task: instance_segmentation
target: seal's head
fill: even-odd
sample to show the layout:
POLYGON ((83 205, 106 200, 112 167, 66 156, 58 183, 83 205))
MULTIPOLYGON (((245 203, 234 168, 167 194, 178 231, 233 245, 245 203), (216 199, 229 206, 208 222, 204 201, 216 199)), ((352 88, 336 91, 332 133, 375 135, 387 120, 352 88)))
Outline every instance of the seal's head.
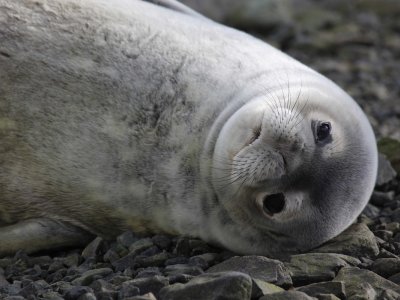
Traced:
POLYGON ((239 252, 263 254, 274 256, 305 251, 319 245, 338 234, 351 224, 367 203, 375 183, 377 167, 377 150, 373 131, 366 117, 357 104, 342 90, 325 78, 318 78, 318 84, 307 83, 297 84, 292 82, 287 90, 280 86, 271 89, 264 95, 250 101, 234 112, 223 126, 216 141, 213 157, 212 182, 218 199, 232 223, 230 236, 221 230, 217 239, 224 245, 239 252))

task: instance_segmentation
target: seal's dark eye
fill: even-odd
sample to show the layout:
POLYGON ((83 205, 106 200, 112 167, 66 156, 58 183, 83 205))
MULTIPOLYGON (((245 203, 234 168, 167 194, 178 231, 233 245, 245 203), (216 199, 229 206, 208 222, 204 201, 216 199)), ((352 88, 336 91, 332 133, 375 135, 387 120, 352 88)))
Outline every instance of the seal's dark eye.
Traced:
POLYGON ((323 141, 329 137, 330 136, 331 128, 331 124, 328 122, 322 122, 317 125, 317 129, 316 133, 317 141, 323 141))
POLYGON ((263 200, 263 208, 266 213, 271 216, 277 213, 279 213, 284 209, 285 203, 285 197, 283 193, 277 193, 279 194, 274 194, 265 196, 263 200))

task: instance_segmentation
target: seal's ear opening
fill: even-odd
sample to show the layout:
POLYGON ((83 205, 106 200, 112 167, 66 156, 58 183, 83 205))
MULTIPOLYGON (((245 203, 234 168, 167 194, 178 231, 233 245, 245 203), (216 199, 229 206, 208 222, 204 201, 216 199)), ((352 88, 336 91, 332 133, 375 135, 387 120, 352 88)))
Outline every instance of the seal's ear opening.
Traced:
POLYGON ((276 193, 278 194, 267 195, 264 197, 263 202, 263 208, 266 213, 271 216, 278 213, 282 212, 285 206, 285 197, 283 193, 276 193))

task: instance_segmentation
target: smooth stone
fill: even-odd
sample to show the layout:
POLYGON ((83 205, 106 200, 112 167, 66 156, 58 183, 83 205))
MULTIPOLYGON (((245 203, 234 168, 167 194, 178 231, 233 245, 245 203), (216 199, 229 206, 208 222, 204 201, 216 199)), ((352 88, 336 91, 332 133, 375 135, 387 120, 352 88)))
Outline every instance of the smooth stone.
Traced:
POLYGON ((84 286, 73 286, 73 287, 67 290, 64 296, 65 300, 75 300, 77 299, 84 294, 93 292, 93 291, 90 287, 84 286))
POLYGON ((114 272, 112 270, 111 268, 99 268, 101 269, 97 269, 89 270, 85 272, 79 277, 75 279, 71 282, 73 285, 79 285, 77 286, 84 285, 89 285, 94 280, 99 278, 95 278, 97 277, 104 277, 114 272))
POLYGON ((130 297, 124 300, 157 300, 153 293, 148 293, 143 295, 138 296, 130 297))
POLYGON ((259 300, 317 300, 317 298, 311 297, 304 293, 299 291, 283 291, 281 292, 274 293, 272 294, 266 295, 258 299, 259 300))
POLYGON ((323 282, 315 283, 297 288, 296 290, 306 293, 308 295, 318 298, 319 294, 332 294, 339 298, 344 299, 346 298, 345 289, 344 283, 339 281, 325 281, 327 282, 323 282))
POLYGON ((149 238, 145 238, 138 240, 129 246, 129 253, 132 254, 136 255, 145 250, 153 246, 155 246, 154 245, 153 241, 149 238))
POLYGON ((336 296, 332 294, 318 294, 318 295, 317 299, 320 300, 339 300, 341 299, 336 296))
POLYGON ((242 272, 248 274, 253 279, 258 279, 267 282, 272 283, 278 286, 285 287, 290 287, 292 284, 292 280, 290 276, 289 271, 286 267, 282 262, 277 260, 271 259, 261 256, 235 256, 219 264, 215 265, 207 270, 206 273, 212 273, 226 271, 233 271, 242 272))
POLYGON ((147 257, 138 256, 136 257, 135 258, 133 262, 134 264, 140 267, 159 267, 164 265, 165 261, 171 257, 171 254, 166 252, 163 252, 147 257))
POLYGON ((185 284, 177 283, 161 289, 159 300, 185 300, 189 299, 194 300, 220 300, 224 299, 237 300, 250 300, 251 296, 252 282, 250 277, 246 274, 238 272, 219 272, 217 273, 205 274, 197 276, 185 284))
POLYGON ((338 253, 348 255, 355 257, 371 256, 375 256, 379 254, 379 249, 374 235, 365 224, 357 223, 352 225, 338 236, 332 239, 321 246, 313 250, 312 252, 327 253, 338 253))
POLYGON ((370 203, 369 202, 362 212, 364 214, 368 217, 372 219, 376 219, 380 214, 380 209, 372 204, 370 203))
POLYGON ((290 269, 291 277, 295 286, 303 285, 312 283, 332 280, 336 275, 337 271, 342 267, 349 266, 356 266, 360 264, 360 260, 353 257, 341 254, 329 253, 306 253, 304 254, 292 255, 289 262, 284 264, 290 269))
POLYGON ((400 273, 396 273, 398 274, 395 274, 389 277, 388 280, 389 280, 395 283, 396 284, 400 285, 400 273))
POLYGON ((381 298, 385 295, 390 295, 390 297, 394 295, 398 298, 392 298, 395 299, 400 299, 400 286, 382 277, 371 271, 354 267, 343 267, 339 272, 334 281, 344 282, 345 286, 346 295, 348 300, 357 299, 388 299, 386 298, 381 298))
POLYGON ((396 258, 380 258, 373 262, 373 263, 370 270, 385 278, 387 278, 395 274, 400 272, 400 259, 396 258))
POLYGON ((392 192, 387 192, 373 191, 372 195, 371 196, 370 203, 377 206, 382 207, 387 204, 394 200, 394 193, 392 192))

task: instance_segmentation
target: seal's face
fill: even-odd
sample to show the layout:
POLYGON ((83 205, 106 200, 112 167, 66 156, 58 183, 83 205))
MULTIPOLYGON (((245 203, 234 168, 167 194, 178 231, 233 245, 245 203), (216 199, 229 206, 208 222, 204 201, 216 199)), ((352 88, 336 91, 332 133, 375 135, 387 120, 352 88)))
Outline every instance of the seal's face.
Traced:
POLYGON ((375 182, 377 163, 377 151, 373 132, 365 116, 355 102, 339 88, 327 81, 325 87, 310 88, 305 92, 302 87, 291 86, 290 93, 272 92, 266 97, 251 101, 233 114, 222 128, 216 143, 213 161, 213 182, 217 195, 233 222, 241 226, 244 235, 248 234, 245 229, 250 227, 257 232, 256 236, 246 238, 238 234, 237 239, 220 237, 220 242, 226 246, 240 252, 278 255, 304 251, 317 246, 338 234, 351 224, 367 203, 375 182))

